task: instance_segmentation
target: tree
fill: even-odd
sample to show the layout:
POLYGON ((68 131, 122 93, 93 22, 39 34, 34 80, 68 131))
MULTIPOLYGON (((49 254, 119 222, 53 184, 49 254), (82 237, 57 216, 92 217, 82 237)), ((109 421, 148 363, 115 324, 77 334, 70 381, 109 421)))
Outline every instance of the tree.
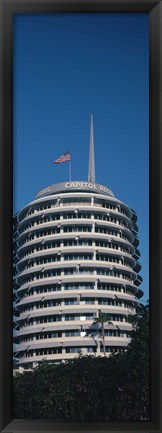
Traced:
POLYGON ((115 376, 118 382, 120 390, 117 394, 112 406, 112 420, 119 420, 134 421, 149 420, 149 305, 148 302, 145 306, 141 304, 138 307, 135 315, 129 316, 128 319, 132 324, 133 328, 131 336, 132 337, 131 341, 127 347, 127 350, 123 353, 110 357, 112 375, 115 376))
POLYGON ((105 329, 104 324, 106 323, 110 325, 113 325, 112 321, 111 323, 111 318, 110 314, 104 313, 102 313, 99 309, 99 313, 98 316, 96 316, 91 326, 86 332, 86 334, 90 334, 92 335, 93 330, 94 332, 94 328, 99 334, 100 336, 100 329, 101 331, 102 337, 102 341, 104 352, 104 356, 106 356, 105 341, 105 329), (96 325, 98 325, 96 330, 95 324, 96 325))
MULTIPOLYGON (((146 307, 142 305, 138 307, 136 315, 128 317, 133 324, 132 339, 124 352, 118 353, 114 353, 108 357, 96 357, 91 355, 83 356, 57 364, 49 364, 47 361, 37 367, 31 372, 17 373, 13 380, 14 384, 13 402, 15 418, 39 419, 80 420, 125 421, 134 421, 149 420, 149 307, 147 303, 146 307)), ((99 325, 98 330, 104 327, 105 323, 110 323, 110 316, 100 312, 100 316, 93 321, 99 325)))

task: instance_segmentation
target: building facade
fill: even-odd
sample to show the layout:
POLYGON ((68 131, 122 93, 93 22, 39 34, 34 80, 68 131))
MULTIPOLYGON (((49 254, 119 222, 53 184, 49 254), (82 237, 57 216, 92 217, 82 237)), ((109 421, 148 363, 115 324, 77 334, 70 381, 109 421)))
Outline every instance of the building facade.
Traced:
POLYGON ((77 357, 79 353, 104 356, 104 350, 100 333, 97 326, 92 323, 100 312, 109 314, 109 321, 105 325, 105 346, 107 355, 126 349, 131 337, 132 326, 128 319, 130 314, 135 314, 138 303, 143 294, 139 287, 142 281, 139 274, 141 267, 139 262, 137 214, 133 210, 116 198, 110 189, 95 182, 94 142, 93 137, 93 120, 91 116, 91 125, 89 163, 88 182, 79 181, 62 183, 48 186, 39 192, 33 201, 18 212, 14 219, 14 362, 17 367, 32 368, 45 360, 51 362, 59 362, 77 357))
POLYGON ((58 361, 77 357, 77 353, 103 355, 103 347, 97 329, 93 329, 91 335, 87 335, 87 331, 100 311, 109 314, 112 324, 105 324, 105 341, 107 354, 122 350, 130 342, 132 326, 128 321, 128 316, 135 313, 138 300, 143 294, 139 287, 142 280, 139 273, 141 267, 139 263, 137 216, 135 212, 119 200, 115 198, 111 191, 101 185, 77 181, 52 185, 38 194, 36 199, 20 211, 16 217, 16 261, 15 294, 16 300, 14 304, 18 314, 15 318, 14 338, 16 343, 15 356, 20 366, 30 368, 45 359, 49 361, 58 361))

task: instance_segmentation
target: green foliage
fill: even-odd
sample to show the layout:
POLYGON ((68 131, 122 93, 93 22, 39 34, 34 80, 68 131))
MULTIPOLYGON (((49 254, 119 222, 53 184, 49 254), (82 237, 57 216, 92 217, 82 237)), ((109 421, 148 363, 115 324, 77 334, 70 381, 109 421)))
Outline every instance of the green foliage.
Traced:
POLYGON ((97 324, 102 325, 105 323, 112 324, 111 320, 110 322, 111 318, 111 315, 106 313, 103 313, 99 311, 99 315, 95 317, 94 322, 93 320, 93 324, 97 324))
POLYGON ((114 420, 125 420, 130 421, 149 420, 149 306, 147 302, 147 306, 139 305, 136 315, 129 318, 133 325, 132 338, 127 351, 114 357, 114 356, 110 359, 114 365, 112 370, 112 374, 116 374, 116 379, 118 382, 120 390, 113 403, 113 406, 114 420))
POLYGON ((93 335, 94 337, 94 328, 96 331, 96 335, 97 333, 100 337, 100 330, 102 333, 102 343, 104 350, 104 356, 106 356, 105 341, 105 331, 104 324, 106 323, 110 325, 110 324, 114 324, 110 321, 111 317, 110 314, 104 313, 102 313, 99 309, 99 312, 98 316, 96 316, 93 322, 89 328, 86 333, 88 335, 93 335), (97 324, 97 329, 96 327, 97 324))
POLYGON ((80 356, 78 358, 58 364, 49 364, 46 362, 36 368, 31 372, 17 373, 14 377, 14 417, 17 418, 39 419, 43 418, 69 420, 96 420, 119 421, 123 420, 132 421, 149 420, 149 306, 140 306, 136 315, 130 318, 133 324, 132 340, 125 352, 111 355, 110 357, 80 356))

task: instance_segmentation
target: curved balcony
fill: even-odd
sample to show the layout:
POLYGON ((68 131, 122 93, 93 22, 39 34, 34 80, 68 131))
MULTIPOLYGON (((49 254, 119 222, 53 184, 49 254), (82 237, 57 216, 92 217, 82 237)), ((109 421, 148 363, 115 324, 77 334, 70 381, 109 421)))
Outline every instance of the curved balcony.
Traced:
POLYGON ((34 239, 27 239, 24 243, 24 244, 18 247, 17 255, 21 254, 22 251, 27 250, 31 247, 42 243, 46 241, 48 242, 53 241, 58 241, 76 239, 76 238, 81 239, 85 239, 90 238, 95 241, 96 240, 100 240, 107 241, 119 244, 119 245, 123 245, 129 248, 132 252, 132 254, 135 250, 135 249, 129 241, 120 236, 120 234, 108 234, 93 232, 74 232, 49 234, 47 235, 37 236, 35 235, 34 239))
MULTIPOLYGON (((83 314, 90 314, 92 313, 97 314, 99 310, 100 311, 104 313, 113 314, 111 315, 118 314, 116 315, 126 316, 130 314, 135 314, 135 309, 131 307, 106 305, 94 304, 88 304, 88 305, 81 303, 77 303, 74 305, 63 305, 55 306, 40 308, 35 307, 32 309, 27 310, 26 312, 20 313, 20 316, 16 318, 16 323, 18 323, 23 320, 31 318, 51 316, 56 315, 56 316, 61 315, 62 320, 61 321, 67 320, 65 318, 64 320, 64 315, 69 314, 78 314, 76 315, 83 314)), ((76 319, 73 319, 77 322, 79 319, 78 315, 76 319)))
POLYGON ((141 264, 138 262, 136 262, 136 264, 134 268, 133 268, 136 273, 140 272, 141 268, 141 264))
POLYGON ((136 237, 134 237, 133 244, 135 247, 138 247, 139 243, 139 239, 136 237))
POLYGON ((134 282, 134 283, 137 287, 142 283, 143 279, 139 274, 137 274, 137 278, 134 282))
MULTIPOLYGON (((67 220, 65 223, 61 221, 58 225, 58 221, 52 221, 41 223, 43 224, 34 225, 30 227, 24 231, 19 235, 18 244, 21 246, 23 238, 27 239, 23 243, 28 242, 28 235, 32 236, 33 231, 34 234, 43 232, 44 229, 57 229, 56 233, 53 233, 53 235, 62 234, 62 236, 67 233, 75 232, 80 234, 93 232, 93 225, 95 225, 95 233, 100 233, 97 229, 103 230, 102 229, 108 230, 114 229, 117 237, 118 232, 122 238, 123 233, 129 243, 136 242, 136 238, 133 238, 133 234, 131 232, 128 228, 114 222, 98 220, 90 219, 77 219, 67 220), (88 231, 84 230, 82 232, 81 228, 85 226, 86 227, 92 228, 88 231), (70 232, 66 232, 65 229, 67 227, 72 227, 73 230, 70 232), (76 226, 77 230, 74 230, 76 226), (77 229, 80 227, 80 230, 77 229)), ((47 235, 42 234, 42 236, 48 236, 48 232, 47 235)), ((103 234, 109 235, 109 233, 105 233, 103 234)))
POLYGON ((131 208, 132 214, 132 220, 135 224, 137 221, 137 215, 135 211, 131 208))
MULTIPOLYGON (((92 320, 85 320, 84 322, 80 320, 76 321, 69 321, 68 324, 68 328, 67 326, 67 322, 63 321, 46 323, 36 324, 35 323, 28 326, 22 326, 15 336, 20 337, 24 337, 37 334, 52 332, 56 332, 67 331, 73 330, 80 331, 84 329, 84 332, 90 328, 92 323, 92 320)), ((105 327, 105 330, 113 331, 118 329, 121 331, 126 332, 131 332, 132 328, 132 324, 128 322, 114 321, 110 321, 113 323, 111 324, 105 324, 104 329, 105 327)), ((27 343, 30 344, 30 342, 27 343)))
POLYGON ((25 233, 33 227, 42 227, 46 223, 56 223, 56 225, 60 223, 64 224, 65 222, 72 223, 76 221, 85 221, 83 220, 89 221, 94 220, 92 221, 112 222, 108 217, 117 219, 113 223, 120 225, 121 227, 126 225, 128 229, 132 233, 133 226, 131 220, 126 216, 112 210, 107 211, 107 209, 101 211, 95 210, 91 206, 88 212, 89 218, 82 216, 78 216, 78 213, 83 212, 83 216, 87 211, 87 209, 80 209, 79 207, 76 209, 70 209, 70 211, 75 217, 70 218, 65 218, 64 215, 67 216, 67 210, 61 208, 58 213, 58 209, 47 209, 43 211, 38 211, 37 213, 33 214, 22 220, 20 224, 17 232, 20 236, 25 233), (50 218, 50 221, 43 221, 43 218, 50 218), (101 214, 103 218, 97 218, 101 214), (55 218, 55 215, 58 215, 58 218, 55 218), (105 218, 106 214, 107 220, 105 218), (42 218, 42 223, 41 221, 42 218))
MULTIPOLYGON (((34 352, 37 349, 57 348, 80 347, 80 348, 85 347, 91 347, 98 346, 100 342, 99 342, 98 338, 92 337, 87 337, 87 338, 77 336, 79 337, 58 338, 56 342, 56 339, 46 339, 38 340, 31 342, 22 343, 21 346, 16 349, 17 353, 20 352, 26 352, 26 354, 29 350, 34 352), (53 340, 51 341, 48 340, 53 340)), ((131 339, 127 337, 113 336, 114 337, 109 336, 109 337, 105 336, 105 346, 111 347, 115 345, 115 346, 119 345, 120 346, 127 345, 130 341, 131 339)))
POLYGON ((27 292, 34 287, 42 286, 46 286, 48 284, 56 284, 56 283, 60 285, 60 291, 61 289, 61 285, 67 283, 80 283, 78 282, 85 283, 83 282, 90 283, 95 283, 96 280, 99 283, 110 283, 119 285, 123 285, 133 291, 131 292, 135 294, 136 294, 139 290, 136 285, 131 282, 124 279, 119 278, 110 276, 104 276, 102 275, 98 276, 94 274, 80 275, 78 274, 76 280, 76 273, 75 275, 63 276, 48 277, 41 280, 40 279, 31 281, 24 284, 20 286, 17 290, 18 295, 22 292, 26 290, 27 292))
POLYGON ((19 301, 18 306, 19 307, 23 305, 26 305, 41 301, 42 301, 42 296, 45 301, 50 300, 64 299, 68 299, 72 298, 77 300, 79 295, 79 297, 97 299, 103 298, 103 299, 128 301, 133 305, 139 303, 135 300, 135 296, 132 294, 126 294, 122 292, 117 292, 118 294, 117 296, 116 292, 108 291, 104 290, 104 291, 97 289, 78 289, 77 291, 75 290, 68 290, 68 292, 64 290, 62 290, 58 293, 54 291, 49 293, 39 294, 41 293, 36 293, 29 296, 25 297, 19 301))
POLYGON ((27 257, 20 260, 17 266, 17 270, 19 271, 19 278, 25 274, 30 270, 35 273, 40 266, 44 267, 44 271, 45 270, 52 267, 53 269, 62 267, 63 268, 81 266, 87 266, 91 267, 93 266, 109 268, 109 267, 118 268, 122 270, 133 271, 135 274, 134 263, 134 259, 120 251, 114 251, 113 253, 111 249, 109 254, 108 249, 104 249, 106 254, 102 253, 98 259, 99 249, 92 246, 93 247, 79 247, 67 248, 67 252, 63 247, 62 249, 58 248, 57 251, 54 248, 52 254, 52 249, 46 250, 45 254, 42 252, 34 253, 27 257), (74 253, 74 258, 70 259, 66 255, 68 251, 70 254, 74 253), (84 258, 88 252, 92 256, 90 259, 84 258), (75 259, 75 252, 77 253, 79 250, 79 254, 75 259), (43 263, 35 263, 40 260, 43 263), (26 264, 30 265, 25 269, 26 264), (125 257, 126 255, 126 260, 129 264, 125 262, 125 257), (43 258, 47 256, 47 260, 43 258), (83 256, 83 258, 78 257, 83 256), (108 259, 112 258, 112 260, 108 259))

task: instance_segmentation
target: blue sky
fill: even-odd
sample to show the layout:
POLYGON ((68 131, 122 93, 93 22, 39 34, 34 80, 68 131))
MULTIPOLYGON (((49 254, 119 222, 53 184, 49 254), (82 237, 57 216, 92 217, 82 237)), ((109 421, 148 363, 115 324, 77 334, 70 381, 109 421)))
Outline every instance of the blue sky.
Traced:
POLYGON ((90 129, 90 112, 94 114, 94 129, 96 176, 96 182, 103 184, 112 190, 115 196, 136 210, 138 217, 139 233, 143 283, 141 287, 144 291, 143 301, 148 300, 148 240, 148 214, 149 174, 148 170, 149 132, 149 75, 149 61, 148 14, 75 14, 63 13, 61 14, 15 14, 14 21, 14 213, 33 200, 36 192, 48 185, 69 179, 68 163, 53 165, 53 161, 69 148, 71 152, 72 180, 87 180, 88 172, 89 139, 90 129))

